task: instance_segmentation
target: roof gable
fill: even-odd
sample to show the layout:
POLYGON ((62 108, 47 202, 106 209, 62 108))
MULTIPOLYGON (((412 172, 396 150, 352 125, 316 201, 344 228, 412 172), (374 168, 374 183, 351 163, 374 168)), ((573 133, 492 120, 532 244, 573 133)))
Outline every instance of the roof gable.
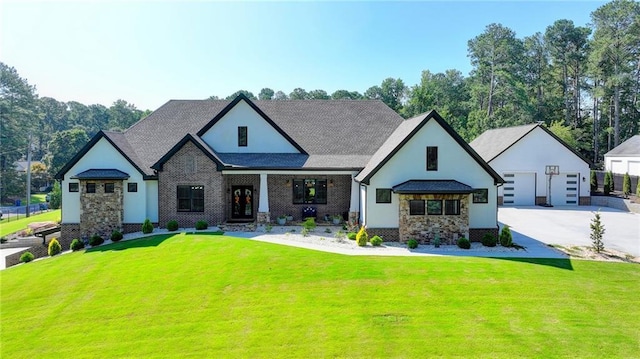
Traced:
MULTIPOLYGON (((287 142, 300 153, 305 154, 308 153, 284 131, 267 115, 248 98, 241 93, 201 129, 196 134, 201 137, 205 136, 214 126, 222 121, 234 109, 238 107, 241 101, 245 103, 256 113, 287 142)), ((264 136, 267 134, 264 133, 257 136, 264 136)))
POLYGON ((66 163, 64 167, 53 177, 56 179, 64 179, 65 174, 84 156, 103 138, 115 149, 146 179, 154 178, 155 177, 143 171, 139 165, 140 161, 137 158, 135 152, 127 148, 129 145, 122 133, 99 131, 70 161, 66 163))
POLYGON ((540 124, 530 124, 526 125, 516 126, 487 130, 471 142, 470 145, 486 162, 491 162, 502 154, 506 152, 525 137, 532 133, 537 129, 539 129, 560 143, 564 147, 590 166, 593 164, 581 154, 573 149, 546 127, 540 124))
POLYGON ((161 171, 163 170, 163 165, 179 151, 186 143, 190 142, 192 143, 216 164, 219 171, 225 166, 222 162, 217 156, 214 151, 209 148, 207 144, 198 137, 196 137, 190 134, 187 134, 177 143, 163 156, 155 163, 150 167, 156 170, 161 171))
POLYGON ((432 121, 436 122, 458 145, 494 179, 494 183, 502 183, 503 179, 460 137, 436 111, 431 111, 427 113, 419 115, 413 118, 406 120, 400 125, 371 158, 365 168, 356 176, 356 180, 365 184, 369 184, 370 179, 407 143, 428 123, 432 121))

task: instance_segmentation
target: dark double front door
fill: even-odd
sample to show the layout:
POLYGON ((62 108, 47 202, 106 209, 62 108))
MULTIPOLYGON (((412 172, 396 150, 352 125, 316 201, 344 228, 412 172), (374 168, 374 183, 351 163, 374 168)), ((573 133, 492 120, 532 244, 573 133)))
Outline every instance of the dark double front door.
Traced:
POLYGON ((231 202, 232 214, 231 212, 232 219, 253 219, 253 206, 254 200, 253 196, 254 192, 253 190, 253 186, 232 186, 232 191, 231 202))

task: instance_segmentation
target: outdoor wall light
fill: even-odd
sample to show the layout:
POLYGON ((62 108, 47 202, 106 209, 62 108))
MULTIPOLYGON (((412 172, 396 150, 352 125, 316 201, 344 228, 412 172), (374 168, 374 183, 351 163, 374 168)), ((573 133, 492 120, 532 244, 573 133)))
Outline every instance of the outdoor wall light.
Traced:
POLYGON ((287 179, 285 183, 285 184, 287 187, 291 187, 291 180, 287 179))
POLYGON ((333 187, 334 185, 333 179, 330 179, 329 182, 329 187, 333 187))
POLYGON ((584 182, 586 182, 586 179, 583 175, 582 180, 584 182))

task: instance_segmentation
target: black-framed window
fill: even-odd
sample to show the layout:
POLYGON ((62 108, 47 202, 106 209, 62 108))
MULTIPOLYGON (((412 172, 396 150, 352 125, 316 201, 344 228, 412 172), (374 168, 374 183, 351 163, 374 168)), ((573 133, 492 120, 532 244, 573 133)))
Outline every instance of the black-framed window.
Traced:
POLYGON ((476 189, 473 193, 473 203, 488 203, 488 189, 484 188, 482 189, 476 189))
POLYGON ((70 182, 68 186, 69 193, 70 192, 79 192, 79 183, 75 182, 70 182))
POLYGON ((391 189, 378 188, 377 190, 376 188, 376 203, 391 203, 391 189))
POLYGON ((94 183, 86 183, 86 192, 89 193, 96 193, 96 184, 94 183))
POLYGON ((138 190, 138 184, 134 182, 131 182, 127 184, 127 191, 130 192, 137 192, 138 190))
POLYGON ((327 179, 293 179, 293 204, 327 204, 327 179))
POLYGON ((427 214, 430 215, 442 215, 443 211, 442 204, 442 200, 428 200, 427 203, 427 214))
POLYGON ((412 215, 424 215, 425 213, 425 201, 423 200, 410 200, 409 203, 409 214, 412 215))
POLYGON ((248 144, 248 130, 247 126, 239 126, 238 129, 238 146, 241 147, 246 147, 248 144))
POLYGON ((105 193, 114 193, 115 191, 115 184, 113 182, 109 182, 104 184, 105 193))
POLYGON ((460 200, 456 199, 457 200, 445 200, 444 203, 444 214, 447 215, 460 215, 460 200))
POLYGON ((429 171, 437 171, 438 169, 438 147, 434 146, 428 146, 426 150, 426 170, 429 171))
POLYGON ((177 200, 178 206, 177 210, 180 212, 204 212, 204 186, 200 185, 177 185, 177 200))

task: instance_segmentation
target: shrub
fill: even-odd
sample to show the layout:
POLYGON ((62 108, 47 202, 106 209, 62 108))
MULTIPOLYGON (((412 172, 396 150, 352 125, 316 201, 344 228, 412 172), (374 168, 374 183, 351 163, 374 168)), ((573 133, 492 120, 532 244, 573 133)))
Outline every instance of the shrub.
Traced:
POLYGON ((508 225, 505 225, 501 230, 499 235, 499 239, 501 246, 506 247, 511 247, 513 243, 513 240, 512 235, 510 229, 508 225))
POLYGON ((195 223, 195 229, 198 230, 203 230, 208 228, 208 223, 204 220, 200 220, 195 223))
POLYGON ((593 192, 597 192, 598 188, 598 184, 596 172, 593 169, 590 174, 590 191, 593 192))
POLYGON ((459 248, 465 249, 469 249, 471 248, 471 244, 469 240, 467 238, 463 237, 462 237, 458 239, 457 244, 459 248))
POLYGON ((56 238, 52 238, 49 243, 48 248, 48 255, 50 256, 54 256, 58 254, 62 251, 62 248, 60 244, 56 238))
POLYGON ((306 218, 303 224, 303 227, 309 231, 311 231, 315 230, 316 226, 315 220, 313 217, 310 217, 306 218))
POLYGON ((89 239, 89 243, 92 247, 100 245, 103 243, 104 243, 104 239, 99 235, 97 234, 93 234, 89 239))
POLYGON ((341 230, 339 230, 335 233, 334 237, 340 242, 346 238, 346 234, 341 230))
POLYGON ((593 249, 599 254, 604 248, 604 244, 602 240, 605 230, 604 225, 602 225, 599 212, 595 212, 594 215, 595 215, 591 222, 590 227, 591 231, 590 238, 592 241, 593 249))
POLYGON ((144 234, 148 234, 153 232, 153 226, 150 220, 146 218, 142 226, 142 233, 144 234))
POLYGON ((272 231, 273 227, 270 223, 267 223, 265 226, 265 231, 266 233, 270 233, 272 231))
POLYGON ((55 181, 51 193, 50 191, 49 205, 51 209, 58 209, 61 207, 61 203, 62 193, 61 186, 59 181, 55 181))
POLYGON ((301 233, 304 237, 310 236, 309 235, 309 229, 305 228, 302 228, 301 233))
POLYGON ((383 240, 382 238, 377 235, 374 235, 371 239, 370 241, 373 246, 380 246, 382 244, 383 240))
POLYGON ((330 228, 326 228, 324 232, 327 233, 332 233, 331 229, 330 228))
POLYGON ((20 256, 20 261, 24 263, 27 263, 34 260, 35 257, 34 256, 31 252, 27 251, 20 256))
POLYGON ((347 234, 347 238, 350 240, 356 240, 357 234, 358 233, 352 232, 348 232, 347 234))
POLYGON ((640 177, 637 182, 636 191, 636 196, 639 197, 640 197, 640 177))
POLYGON ((167 230, 170 231, 177 231, 179 227, 179 225, 177 221, 175 220, 171 220, 167 222, 167 230))
POLYGON ((366 246, 367 243, 369 238, 364 226, 362 226, 358 232, 356 236, 356 242, 358 246, 366 246))
POLYGON ((407 241, 407 245, 409 249, 414 249, 418 247, 418 241, 414 239, 410 239, 407 241))
POLYGON ((625 197, 628 197, 631 192, 631 180, 629 175, 627 171, 623 177, 623 186, 622 190, 625 197))
POLYGON ((603 191, 605 195, 609 195, 614 189, 613 180, 613 176, 611 172, 606 172, 604 176, 604 178, 603 191))
POLYGON ((439 248, 441 244, 441 242, 440 238, 438 234, 436 234, 434 240, 433 245, 434 243, 434 247, 439 248))
POLYGON ((70 245, 70 248, 72 251, 76 251, 84 248, 84 244, 82 240, 75 238, 77 239, 73 239, 70 245))
POLYGON ((485 233, 482 238, 481 241, 482 245, 488 247, 495 247, 497 244, 497 240, 495 236, 494 236, 490 233, 485 233))
POLYGON ((117 242, 123 239, 123 235, 120 231, 116 230, 113 230, 110 237, 111 241, 116 242, 117 242))

